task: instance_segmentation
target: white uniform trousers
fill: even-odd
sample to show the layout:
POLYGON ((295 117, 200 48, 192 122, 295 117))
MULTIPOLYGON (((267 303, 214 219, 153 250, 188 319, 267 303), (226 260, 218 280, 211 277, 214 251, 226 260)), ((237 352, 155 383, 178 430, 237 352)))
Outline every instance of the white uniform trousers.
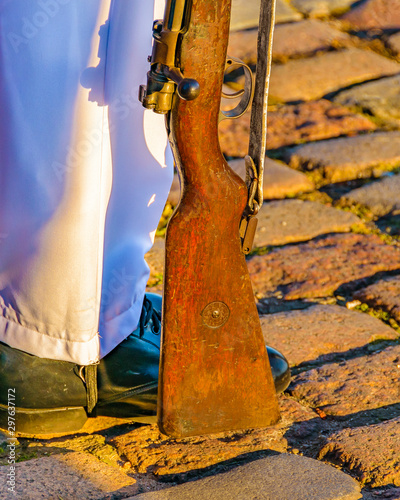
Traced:
POLYGON ((167 141, 163 117, 144 109, 138 100, 138 86, 145 82, 149 65, 146 57, 151 53, 151 33, 153 18, 163 16, 164 0, 122 0, 0 0, 0 341, 36 356, 68 361, 83 365, 95 362, 112 350, 138 326, 149 270, 143 255, 150 249, 155 232, 172 180, 172 161, 167 167, 165 156, 167 141))

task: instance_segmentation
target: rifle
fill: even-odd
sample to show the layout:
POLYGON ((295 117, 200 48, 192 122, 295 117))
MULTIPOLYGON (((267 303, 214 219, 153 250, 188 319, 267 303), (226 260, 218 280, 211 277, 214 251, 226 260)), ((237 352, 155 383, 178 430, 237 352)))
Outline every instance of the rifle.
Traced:
MULTIPOLYGON (((166 240, 162 333, 158 402, 158 424, 162 432, 173 437, 180 437, 231 430, 262 427, 274 424, 279 420, 279 408, 244 253, 248 253, 250 246, 247 228, 255 226, 252 221, 260 201, 260 176, 252 159, 247 157, 248 173, 246 183, 231 170, 221 152, 218 140, 218 125, 229 29, 231 0, 167 0, 164 21, 155 21, 153 29, 154 43, 147 86, 141 86, 140 99, 144 106, 165 115, 169 138, 181 182, 181 200, 168 224, 166 240)), ((243 112, 252 92, 247 90, 238 108, 243 112)), ((229 58, 228 65, 237 62, 229 58)))

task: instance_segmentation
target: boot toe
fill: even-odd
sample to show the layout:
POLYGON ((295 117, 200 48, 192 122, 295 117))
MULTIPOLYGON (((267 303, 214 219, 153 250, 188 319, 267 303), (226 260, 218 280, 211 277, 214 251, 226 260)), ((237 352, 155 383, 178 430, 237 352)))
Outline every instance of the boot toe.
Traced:
POLYGON ((275 389, 278 394, 283 392, 289 385, 291 376, 290 367, 288 362, 284 355, 275 349, 269 346, 266 346, 272 373, 275 385, 275 389))

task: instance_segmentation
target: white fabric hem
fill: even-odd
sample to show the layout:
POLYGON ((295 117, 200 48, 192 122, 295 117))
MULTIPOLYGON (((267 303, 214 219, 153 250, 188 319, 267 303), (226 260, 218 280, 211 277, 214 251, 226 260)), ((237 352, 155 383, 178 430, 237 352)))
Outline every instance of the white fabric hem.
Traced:
POLYGON ((119 315, 101 324, 101 338, 97 333, 88 341, 74 341, 52 337, 47 334, 30 329, 0 315, 0 341, 11 347, 39 357, 69 362, 83 366, 96 363, 114 349, 137 328, 143 305, 143 300, 137 300, 130 308, 119 315))
POLYGON ((81 342, 55 338, 28 328, 5 318, 0 315, 0 341, 14 348, 42 358, 55 359, 74 363, 80 365, 88 365, 97 362, 99 358, 99 338, 97 333, 88 341, 81 342))

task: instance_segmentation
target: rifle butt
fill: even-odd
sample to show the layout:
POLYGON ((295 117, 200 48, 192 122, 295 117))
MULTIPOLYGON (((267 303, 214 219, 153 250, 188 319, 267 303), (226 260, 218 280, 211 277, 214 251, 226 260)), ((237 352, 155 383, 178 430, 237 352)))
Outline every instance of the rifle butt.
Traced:
POLYGON ((175 96, 170 118, 170 137, 182 184, 181 201, 169 223, 166 238, 166 263, 165 267, 162 335, 158 405, 158 421, 161 431, 170 436, 181 437, 231 430, 269 426, 279 421, 279 408, 251 284, 239 236, 239 224, 248 199, 246 185, 228 166, 220 150, 218 139, 218 118, 229 28, 230 0, 193 0, 190 26, 182 41, 180 61, 184 74, 200 83, 200 96, 193 101, 185 102, 175 96))

